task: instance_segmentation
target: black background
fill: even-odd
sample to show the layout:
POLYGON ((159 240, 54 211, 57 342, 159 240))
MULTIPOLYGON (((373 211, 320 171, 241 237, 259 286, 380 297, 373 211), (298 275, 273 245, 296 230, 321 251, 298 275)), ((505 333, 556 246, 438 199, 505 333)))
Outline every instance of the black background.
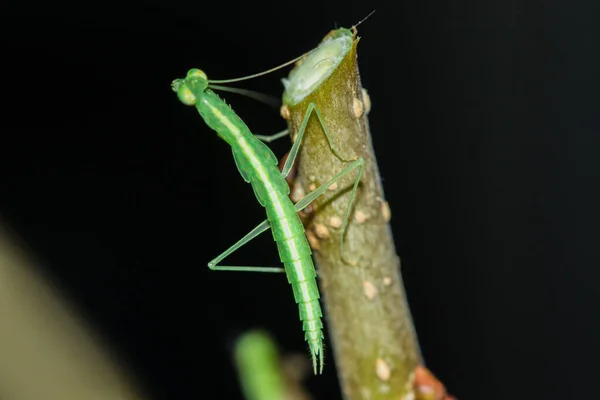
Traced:
MULTIPOLYGON (((371 129, 387 197, 393 212, 392 225, 414 320, 427 364, 460 399, 571 399, 595 397, 599 349, 597 337, 600 275, 598 250, 599 107, 598 2, 522 1, 458 1, 404 2, 207 2, 196 1, 58 4, 16 3, 3 13, 0 38, 2 88, 0 210, 3 219, 45 260, 49 273, 118 352, 156 399, 241 398, 230 358, 231 343, 237 334, 255 326, 269 329, 286 352, 306 352, 290 288, 281 276, 209 272, 205 264, 261 221, 265 215, 235 168, 228 146, 206 127, 194 110, 178 103, 169 83, 192 67, 202 68, 214 79, 237 77, 267 69, 311 49, 331 28, 352 25, 377 7, 377 12, 360 27, 359 63, 363 83, 372 98, 371 129)), ((276 110, 234 94, 223 95, 255 133, 273 133, 285 127, 276 110)), ((268 234, 229 258, 231 264, 277 265, 277 252, 268 234)), ((310 378, 309 387, 318 399, 340 399, 331 354, 323 376, 310 378)), ((285 71, 238 85, 280 97, 285 71)), ((290 148, 285 140, 271 146, 280 157, 290 148)))

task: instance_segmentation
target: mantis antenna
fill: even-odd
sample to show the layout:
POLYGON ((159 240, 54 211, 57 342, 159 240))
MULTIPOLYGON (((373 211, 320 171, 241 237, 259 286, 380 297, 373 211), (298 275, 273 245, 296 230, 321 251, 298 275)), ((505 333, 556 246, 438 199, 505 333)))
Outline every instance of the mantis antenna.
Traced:
POLYGON ((298 61, 307 55, 311 53, 314 49, 298 57, 280 65, 265 71, 258 73, 238 78, 222 80, 209 80, 208 82, 210 87, 214 83, 230 83, 237 82, 254 78, 273 72, 277 70, 285 67, 298 61))
MULTIPOLYGON (((218 83, 233 83, 251 79, 265 75, 278 70, 294 63, 311 53, 314 49, 296 58, 268 70, 238 78, 219 80, 208 80, 209 85, 208 86, 213 89, 235 93, 249 97, 274 107, 280 107, 280 101, 274 97, 258 92, 246 89, 238 88, 232 88, 227 86, 215 85, 218 83)), ((376 9, 375 9, 362 19, 350 28, 356 33, 356 28, 375 13, 376 9)))
MULTIPOLYGON (((298 57, 280 65, 265 71, 250 75, 238 78, 229 79, 221 80, 208 80, 209 86, 212 86, 213 88, 217 88, 216 86, 211 84, 220 83, 232 83, 251 79, 265 75, 285 67, 294 63, 298 61, 312 52, 317 48, 305 53, 298 57)), ((353 30, 362 23, 375 13, 376 8, 365 17, 353 26, 352 27, 353 30)), ((221 87, 220 90, 226 90, 221 87)))
POLYGON ((375 13, 376 9, 375 9, 372 11, 365 17, 357 23, 354 25, 353 25, 351 29, 354 30, 361 24, 365 21, 375 13))

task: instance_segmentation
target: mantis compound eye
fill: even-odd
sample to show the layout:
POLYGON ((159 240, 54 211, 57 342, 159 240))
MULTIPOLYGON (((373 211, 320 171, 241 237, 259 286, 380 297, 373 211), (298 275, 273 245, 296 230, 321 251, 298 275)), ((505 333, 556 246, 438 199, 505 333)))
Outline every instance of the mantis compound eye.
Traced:
POLYGON ((200 78, 206 81, 208 81, 206 73, 199 69, 193 68, 194 69, 190 69, 187 74, 187 78, 200 78))
POLYGON ((184 80, 179 79, 172 82, 172 90, 176 92, 179 99, 183 104, 191 106, 196 104, 196 96, 188 86, 184 80))

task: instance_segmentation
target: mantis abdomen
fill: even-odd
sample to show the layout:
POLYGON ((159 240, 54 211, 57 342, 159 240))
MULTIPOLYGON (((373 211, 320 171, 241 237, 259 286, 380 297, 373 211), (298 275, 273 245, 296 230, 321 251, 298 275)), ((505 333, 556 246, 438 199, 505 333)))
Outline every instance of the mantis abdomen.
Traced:
POLYGON ((322 313, 319 302, 319 293, 316 281, 316 271, 311 257, 312 253, 305 232, 304 227, 289 196, 289 187, 277 166, 277 159, 264 143, 254 137, 248 130, 249 136, 243 135, 234 151, 234 157, 240 173, 246 181, 251 183, 259 203, 265 208, 272 234, 277 246, 280 259, 284 266, 287 278, 292 287, 295 301, 298 305, 300 318, 305 334, 305 339, 308 343, 315 368, 317 363, 317 356, 321 359, 319 363, 322 369, 323 351, 323 332, 322 313))
POLYGON ((295 301, 298 305, 300 318, 302 322, 306 340, 309 344, 313 358, 317 355, 322 357, 323 347, 322 342, 324 337, 323 332, 322 313, 319 302, 320 296, 316 281, 316 273, 311 255, 312 253, 307 240, 303 226, 290 199, 287 197, 280 202, 274 202, 288 210, 284 211, 270 205, 266 207, 267 213, 274 239, 278 248, 280 259, 285 268, 287 278, 292 287, 295 301))

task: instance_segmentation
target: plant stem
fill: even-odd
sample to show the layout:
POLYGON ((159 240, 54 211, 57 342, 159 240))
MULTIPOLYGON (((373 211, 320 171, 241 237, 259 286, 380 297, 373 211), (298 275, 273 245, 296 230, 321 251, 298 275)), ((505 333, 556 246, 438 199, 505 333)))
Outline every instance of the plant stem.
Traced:
MULTIPOLYGON (((310 103, 316 103, 335 147, 344 158, 353 159, 363 157, 365 166, 355 203, 352 210, 344 244, 344 260, 351 260, 353 266, 341 260, 339 223, 345 214, 350 193, 356 174, 352 173, 342 178, 336 188, 315 200, 305 222, 319 274, 320 289, 323 294, 327 321, 327 332, 331 341, 343 392, 345 399, 402 399, 411 397, 415 369, 421 362, 421 356, 399 270, 400 262, 396 252, 389 223, 389 207, 384 198, 383 190, 372 144, 367 117, 369 106, 368 95, 363 91, 358 70, 356 49, 359 39, 350 30, 342 28, 331 32, 324 40, 351 34, 351 46, 331 74, 301 100, 290 98, 293 76, 301 73, 302 63, 291 72, 284 97, 284 115, 288 117, 288 126, 293 139, 310 103)), ((309 192, 339 172, 348 164, 334 155, 316 118, 311 118, 300 150, 297 175, 292 192, 309 192)), ((310 59, 309 71, 317 65, 310 59)))

